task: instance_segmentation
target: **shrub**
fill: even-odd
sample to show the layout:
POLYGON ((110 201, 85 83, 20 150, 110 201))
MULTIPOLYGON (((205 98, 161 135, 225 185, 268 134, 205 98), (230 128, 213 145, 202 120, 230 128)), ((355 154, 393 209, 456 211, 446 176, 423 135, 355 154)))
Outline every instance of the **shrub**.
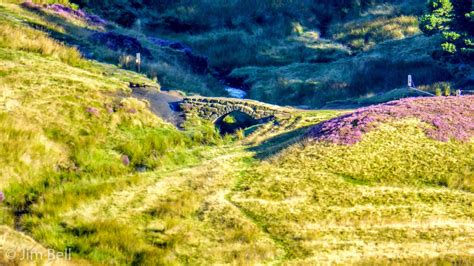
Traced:
POLYGON ((450 96, 451 95, 451 91, 449 87, 445 88, 444 92, 444 96, 450 96))
POLYGON ((224 122, 228 124, 232 124, 237 123, 237 121, 235 117, 231 115, 227 115, 223 120, 223 122, 224 122))
POLYGON ((473 35, 474 21, 471 16, 473 7, 472 6, 472 1, 431 0, 428 3, 428 13, 420 18, 420 22, 421 28, 426 34, 430 35, 441 32, 445 41, 440 45, 443 51, 452 56, 457 56, 458 59, 472 59, 472 55, 469 51, 473 46, 468 44, 473 35))
POLYGON ((455 54, 457 51, 456 47, 453 43, 445 42, 441 44, 441 46, 443 50, 444 51, 450 54, 455 54))
POLYGON ((245 133, 244 129, 241 129, 237 130, 235 134, 238 140, 243 140, 245 137, 245 133))

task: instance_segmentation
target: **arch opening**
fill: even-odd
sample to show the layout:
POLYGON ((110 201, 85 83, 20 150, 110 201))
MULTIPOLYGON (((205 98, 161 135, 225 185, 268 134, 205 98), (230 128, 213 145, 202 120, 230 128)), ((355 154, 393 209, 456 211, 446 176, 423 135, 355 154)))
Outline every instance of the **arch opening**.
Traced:
POLYGON ((259 124, 262 121, 255 119, 246 113, 236 110, 238 111, 233 111, 223 116, 216 120, 215 124, 218 128, 221 134, 235 134, 238 130, 243 129, 259 124))

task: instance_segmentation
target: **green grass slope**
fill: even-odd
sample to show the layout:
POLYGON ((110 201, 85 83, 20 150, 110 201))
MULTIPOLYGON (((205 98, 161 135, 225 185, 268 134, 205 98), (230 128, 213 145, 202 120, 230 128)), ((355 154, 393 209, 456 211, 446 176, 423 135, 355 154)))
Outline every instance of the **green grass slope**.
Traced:
MULTIPOLYGON (((19 8, 9 4, 0 6, 0 188, 6 198, 2 205, 0 223, 26 233, 47 247, 59 250, 75 246, 75 253, 81 252, 81 242, 72 243, 75 226, 67 229, 57 214, 73 209, 78 205, 111 193, 124 187, 143 182, 148 176, 137 171, 168 170, 198 163, 203 157, 202 152, 207 149, 204 145, 223 142, 212 125, 189 121, 186 131, 181 131, 152 114, 148 107, 148 103, 131 97, 131 91, 128 87, 129 83, 154 83, 143 76, 108 65, 82 59, 77 49, 67 47, 50 38, 45 33, 30 28, 2 8, 19 8), (67 234, 72 234, 72 238, 67 238, 67 234)), ((118 234, 114 239, 106 249, 115 252, 123 240, 118 234)), ((2 250, 1 263, 8 263, 8 259, 2 250)), ((95 256, 103 260, 109 258, 103 254, 95 256)), ((23 245, 16 246, 19 252, 23 245)))
MULTIPOLYGON (((146 164, 147 152, 162 139, 154 139, 153 135, 166 135, 163 140, 168 146, 161 147, 164 153, 169 146, 181 147, 192 142, 190 138, 154 116, 149 111, 146 103, 129 97, 131 91, 128 87, 129 82, 152 82, 141 76, 121 70, 109 65, 103 65, 81 59, 78 51, 58 44, 41 33, 3 20, 0 43, 2 98, 2 112, 1 116, 4 139, 3 159, 6 164, 18 161, 30 166, 56 164, 63 161, 65 168, 74 167, 66 162, 73 158, 87 164, 88 157, 96 154, 105 156, 103 163, 110 163, 111 171, 121 171, 119 160, 114 160, 120 153, 130 155, 132 164, 146 164), (130 142, 129 139, 142 139, 150 142, 151 147, 140 145, 130 142)), ((5 177, 2 181, 18 181, 16 171, 27 171, 27 168, 19 167, 11 172, 4 171, 5 177)))
POLYGON ((474 180, 474 142, 440 142, 426 137, 417 120, 409 119, 382 124, 376 130, 366 134, 361 142, 352 146, 338 145, 313 142, 304 142, 287 149, 273 158, 255 165, 243 172, 229 199, 256 221, 285 250, 284 261, 289 264, 303 265, 310 264, 396 264, 427 265, 443 263, 454 263, 467 266, 474 262, 474 195, 472 191, 456 189, 456 187, 472 187, 474 180), (438 178, 447 181, 437 183, 438 178), (445 187, 448 182, 453 188, 445 187))
POLYGON ((44 32, 47 36, 65 44, 76 47, 89 58, 108 64, 113 64, 127 70, 136 71, 135 56, 139 48, 135 45, 138 43, 144 51, 148 51, 153 58, 142 56, 141 72, 145 74, 151 79, 155 81, 159 78, 159 84, 165 87, 212 96, 225 94, 222 87, 213 77, 204 73, 195 73, 193 66, 184 52, 156 45, 139 29, 124 28, 112 22, 104 20, 104 24, 94 24, 86 19, 65 13, 56 12, 49 8, 45 8, 44 4, 62 4, 66 6, 70 5, 70 1, 31 1, 35 4, 21 5, 26 1, 6 0, 1 3, 0 10, 2 17, 17 21, 28 27, 44 32), (122 37, 130 38, 137 43, 132 44, 124 42, 116 41, 116 47, 112 49, 107 43, 98 41, 94 34, 111 32, 122 37))

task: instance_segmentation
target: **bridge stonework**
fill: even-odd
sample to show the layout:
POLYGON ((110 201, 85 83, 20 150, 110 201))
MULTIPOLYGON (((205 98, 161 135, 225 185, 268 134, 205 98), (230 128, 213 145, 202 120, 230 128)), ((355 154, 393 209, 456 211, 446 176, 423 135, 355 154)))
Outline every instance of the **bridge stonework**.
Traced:
POLYGON ((291 109, 268 104, 252 100, 231 98, 209 97, 186 97, 180 104, 186 115, 192 114, 193 113, 197 115, 201 118, 215 122, 229 114, 235 111, 239 111, 248 115, 256 120, 265 120, 274 118, 277 114, 289 114, 291 109))

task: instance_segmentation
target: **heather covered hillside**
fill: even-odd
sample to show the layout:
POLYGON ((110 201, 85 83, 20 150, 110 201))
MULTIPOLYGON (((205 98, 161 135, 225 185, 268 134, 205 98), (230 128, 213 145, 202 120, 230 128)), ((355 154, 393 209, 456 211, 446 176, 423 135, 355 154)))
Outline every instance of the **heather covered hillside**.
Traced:
POLYGON ((359 109, 355 112, 322 123, 314 127, 309 134, 314 139, 341 144, 353 144, 359 142, 362 138, 363 134, 375 129, 379 123, 384 123, 396 120, 412 118, 417 119, 426 124, 426 134, 432 138, 441 141, 449 141, 451 138, 459 141, 469 141, 474 134, 474 96, 465 96, 467 97, 431 98, 411 98, 380 105, 359 109))
POLYGON ((360 0, 354 1, 222 0, 104 0, 0 0, 0 265, 474 265, 474 113, 472 43, 473 1, 430 0, 410 1, 360 0))
MULTIPOLYGON (((416 118, 385 120, 363 136, 360 142, 348 145, 341 145, 312 140, 319 129, 318 125, 310 135, 310 140, 293 146, 267 161, 256 164, 241 177, 229 199, 260 224, 269 235, 279 243, 286 252, 284 257, 290 264, 309 265, 319 264, 434 265, 442 264, 455 265, 471 265, 474 260, 472 253, 473 217, 474 146, 472 140, 472 130, 469 136, 472 141, 464 142, 453 140, 441 142, 426 135, 425 126, 416 118)), ((343 131, 348 127, 338 122, 338 130, 343 131)))

